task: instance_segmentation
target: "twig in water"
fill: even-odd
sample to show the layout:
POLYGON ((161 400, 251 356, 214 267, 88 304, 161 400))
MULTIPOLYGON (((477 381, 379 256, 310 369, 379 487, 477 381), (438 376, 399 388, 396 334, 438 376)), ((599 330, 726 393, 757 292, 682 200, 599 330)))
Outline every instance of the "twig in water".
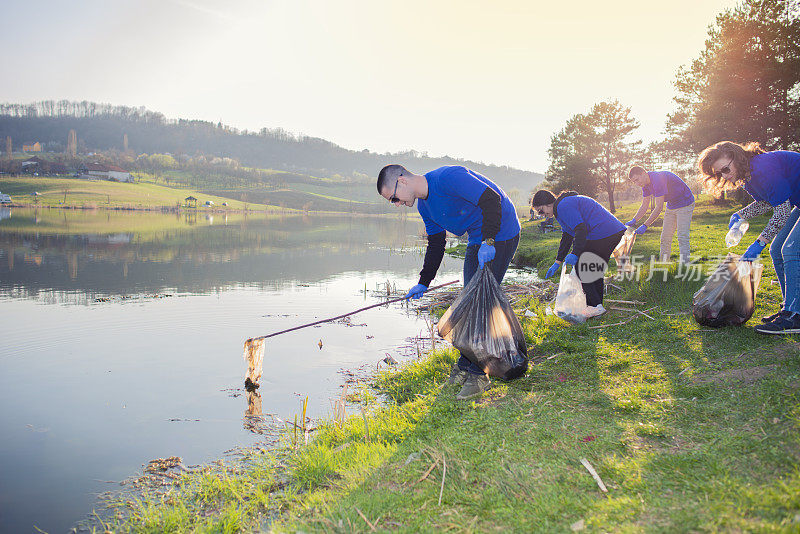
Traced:
POLYGON ((586 468, 597 483, 600 489, 605 493, 609 492, 608 491, 605 485, 600 477, 590 463, 585 458, 581 458, 580 463, 586 468))
POLYGON ((445 480, 447 467, 446 464, 446 459, 443 454, 442 458, 443 462, 443 473, 441 482, 440 491, 438 502, 439 507, 441 504, 442 497, 444 484, 445 480))

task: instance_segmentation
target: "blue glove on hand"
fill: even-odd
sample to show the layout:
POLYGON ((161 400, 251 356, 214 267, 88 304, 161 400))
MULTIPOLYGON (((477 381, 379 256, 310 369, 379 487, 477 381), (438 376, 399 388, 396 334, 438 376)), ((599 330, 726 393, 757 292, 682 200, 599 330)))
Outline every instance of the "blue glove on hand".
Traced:
POLYGON ((636 225, 636 219, 632 219, 626 223, 626 226, 632 227, 636 225))
POLYGON ((645 233, 648 228, 647 225, 643 224, 637 228, 635 232, 638 235, 645 233))
POLYGON ((748 261, 752 262, 759 257, 766 245, 760 243, 757 239, 754 243, 749 246, 741 258, 742 261, 748 261))
POLYGON ((568 265, 573 266, 577 263, 578 259, 578 256, 572 253, 569 253, 565 258, 564 262, 568 265))
POLYGON ((736 222, 741 220, 741 217, 737 214, 739 213, 734 213, 730 218, 729 225, 728 229, 731 229, 736 222))
POLYGON ((478 251, 478 265, 479 269, 482 269, 485 263, 491 261, 495 256, 495 247, 486 243, 482 243, 478 251))
POLYGON ((560 266, 558 262, 555 262, 547 271, 545 275, 545 279, 547 279, 551 277, 556 273, 560 266))
POLYGON ((407 299, 419 299, 424 293, 428 288, 428 287, 422 284, 417 284, 411 288, 405 297, 407 299))

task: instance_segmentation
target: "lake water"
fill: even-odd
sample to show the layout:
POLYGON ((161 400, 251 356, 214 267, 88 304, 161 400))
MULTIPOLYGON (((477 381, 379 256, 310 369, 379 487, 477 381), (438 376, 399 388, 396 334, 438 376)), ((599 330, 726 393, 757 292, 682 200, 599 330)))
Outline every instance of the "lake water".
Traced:
MULTIPOLYGON (((1 532, 65 532, 92 511, 99 493, 121 489, 118 482, 141 471, 150 459, 179 455, 186 466, 214 461, 232 448, 261 444, 266 437, 256 432, 242 385, 246 369, 241 353, 244 340, 346 312, 381 301, 374 290, 389 279, 400 291, 416 283, 423 252, 422 223, 414 219, 365 217, 198 215, 127 212, 5 209, 0 215, 0 520, 1 532)), ((342 370, 372 369, 388 353, 399 360, 411 356, 407 340, 426 331, 426 323, 403 305, 395 304, 353 315, 352 324, 330 323, 267 339, 260 399, 265 420, 294 418, 308 394, 310 417, 327 417, 346 377, 342 370)), ((434 283, 460 279, 462 260, 446 256, 434 283)))

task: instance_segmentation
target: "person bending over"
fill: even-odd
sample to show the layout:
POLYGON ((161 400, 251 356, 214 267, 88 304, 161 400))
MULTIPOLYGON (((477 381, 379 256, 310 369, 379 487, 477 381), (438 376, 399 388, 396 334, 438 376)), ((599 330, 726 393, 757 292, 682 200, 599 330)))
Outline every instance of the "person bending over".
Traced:
POLYGON ((644 223, 636 228, 636 234, 643 234, 658 218, 665 203, 666 203, 660 243, 660 261, 669 261, 673 237, 677 228, 680 258, 681 263, 688 263, 690 255, 690 226, 695 204, 695 197, 685 182, 676 175, 668 171, 646 171, 642 166, 635 166, 630 169, 629 174, 630 179, 642 189, 643 198, 641 206, 627 226, 635 227, 637 223, 647 212, 653 200, 655 204, 651 214, 644 223))
MULTIPOLYGON (((384 167, 378 175, 377 186, 378 193, 396 206, 416 207, 424 222, 427 235, 427 246, 418 283, 409 290, 406 297, 412 299, 421 297, 435 276, 444 255, 446 231, 460 236, 467 232, 469 237, 463 268, 463 280, 465 287, 480 268, 488 267, 497 281, 501 282, 518 246, 521 227, 515 208, 505 192, 488 178, 463 166, 444 166, 421 175, 414 174, 401 165, 393 164, 384 167)), ((480 367, 461 356, 451 370, 447 383, 463 386, 455 398, 466 399, 480 395, 491 386, 490 379, 480 367)))
POLYGON ((763 318, 763 324, 755 328, 756 332, 764 334, 789 334, 800 333, 800 222, 800 153, 789 151, 776 151, 766 152, 756 143, 741 145, 733 142, 723 141, 706 148, 698 157, 698 166, 706 184, 714 191, 730 190, 742 185, 755 201, 732 215, 729 222, 729 228, 739 220, 748 219, 773 209, 773 215, 760 235, 747 249, 741 259, 745 261, 754 261, 759 257, 768 242, 772 241, 770 253, 783 296, 783 305, 778 312, 763 318))
POLYGON ((562 228, 562 236, 554 264, 547 270, 545 278, 551 278, 564 262, 576 267, 586 298, 587 306, 586 317, 592 317, 600 315, 606 311, 602 304, 604 295, 604 273, 611 255, 625 232, 625 225, 595 200, 572 191, 563 192, 557 197, 547 190, 539 190, 534 196, 533 204, 538 213, 547 217, 554 216, 562 228), (571 246, 573 252, 568 254, 571 246))

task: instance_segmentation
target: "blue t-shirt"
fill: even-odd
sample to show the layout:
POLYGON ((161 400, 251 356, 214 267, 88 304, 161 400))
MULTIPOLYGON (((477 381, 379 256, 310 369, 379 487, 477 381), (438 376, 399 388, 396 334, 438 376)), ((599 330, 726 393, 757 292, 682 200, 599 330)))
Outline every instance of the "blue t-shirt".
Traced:
POLYGON ((586 240, 596 240, 605 238, 625 230, 626 226, 594 199, 581 195, 573 195, 565 197, 559 201, 556 207, 556 217, 563 231, 574 237, 576 227, 581 223, 585 224, 588 231, 586 240))
POLYGON ((754 156, 750 161, 751 171, 751 178, 745 182, 744 188, 756 201, 767 201, 773 206, 778 206, 788 200, 794 207, 800 207, 800 153, 789 151, 773 151, 754 156))
POLYGON ((664 197, 666 203, 666 207, 670 209, 678 209, 689 205, 695 201, 695 199, 690 189, 681 178, 669 171, 651 171, 647 173, 650 179, 650 184, 641 188, 644 196, 664 197))
POLYGON ((502 189, 484 176, 462 166, 444 166, 424 174, 428 183, 428 195, 426 199, 418 199, 417 204, 418 210, 425 224, 427 234, 432 235, 446 230, 458 236, 469 233, 468 245, 478 244, 483 240, 482 233, 483 216, 481 208, 476 204, 488 186, 501 196, 501 223, 495 241, 503 241, 514 237, 520 232, 521 228, 514 206, 502 189))

